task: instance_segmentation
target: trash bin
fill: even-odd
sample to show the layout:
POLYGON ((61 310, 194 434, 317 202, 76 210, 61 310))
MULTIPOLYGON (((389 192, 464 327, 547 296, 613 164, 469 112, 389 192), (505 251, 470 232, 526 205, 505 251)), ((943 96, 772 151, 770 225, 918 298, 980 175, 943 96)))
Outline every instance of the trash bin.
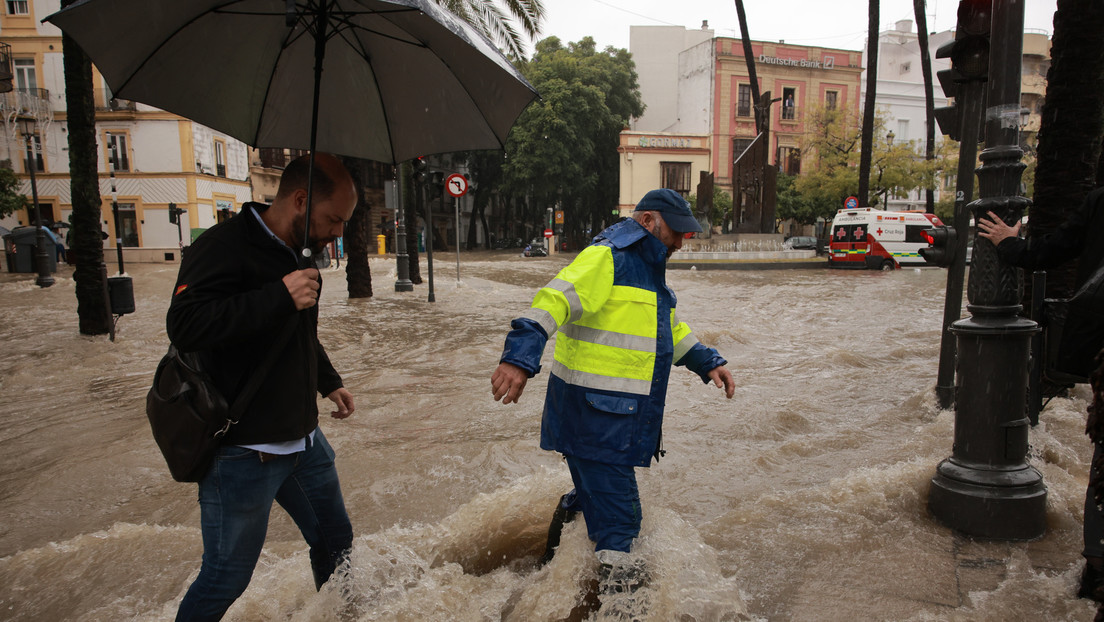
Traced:
POLYGON ((380 233, 377 237, 377 254, 382 255, 386 254, 386 236, 380 233))
MULTIPOLYGON (((36 256, 37 228, 32 226, 23 226, 14 228, 5 238, 5 247, 9 272, 20 273, 37 273, 36 256)), ((45 238, 48 272, 52 274, 57 271, 56 241, 51 231, 44 230, 45 238)))
POLYGON ((135 305, 132 279, 128 276, 114 276, 107 279, 108 283, 109 297, 111 313, 115 315, 122 315, 135 312, 135 305))

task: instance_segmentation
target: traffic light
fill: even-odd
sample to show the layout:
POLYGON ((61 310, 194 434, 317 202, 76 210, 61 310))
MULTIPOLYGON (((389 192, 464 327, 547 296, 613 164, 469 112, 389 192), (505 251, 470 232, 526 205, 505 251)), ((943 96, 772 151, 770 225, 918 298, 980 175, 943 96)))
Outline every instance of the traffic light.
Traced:
MULTIPOLYGON (((941 131, 954 140, 960 140, 962 123, 961 114, 962 106, 957 105, 957 99, 963 95, 963 84, 971 82, 983 82, 987 80, 989 61, 989 39, 991 24, 993 0, 959 0, 958 19, 954 39, 939 47, 935 58, 951 58, 951 68, 936 72, 945 96, 956 99, 956 105, 935 108, 934 114, 941 131)), ((984 110, 984 105, 979 107, 984 110)))
POLYGON ((441 196, 444 192, 444 186, 445 176, 443 171, 435 171, 427 175, 427 181, 433 196, 441 196))
POLYGON ((413 176, 415 183, 420 184, 424 183, 427 179, 427 175, 428 165, 424 157, 419 157, 412 160, 413 176))
POLYGON ((957 234, 954 228, 950 226, 942 225, 923 230, 924 236, 928 242, 929 247, 919 249, 919 253, 927 263, 942 267, 950 266, 955 258, 957 247, 957 234))
POLYGON ((180 216, 186 211, 182 208, 178 208, 175 203, 169 203, 168 211, 169 221, 172 224, 180 225, 180 216))

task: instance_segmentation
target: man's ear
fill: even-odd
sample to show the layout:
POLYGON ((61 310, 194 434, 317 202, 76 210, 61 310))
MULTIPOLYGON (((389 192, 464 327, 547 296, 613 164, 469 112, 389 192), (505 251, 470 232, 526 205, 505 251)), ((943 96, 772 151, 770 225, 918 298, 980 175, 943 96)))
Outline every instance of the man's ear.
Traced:
POLYGON ((307 190, 302 188, 294 191, 292 195, 293 203, 296 214, 302 214, 306 212, 307 198, 307 190))

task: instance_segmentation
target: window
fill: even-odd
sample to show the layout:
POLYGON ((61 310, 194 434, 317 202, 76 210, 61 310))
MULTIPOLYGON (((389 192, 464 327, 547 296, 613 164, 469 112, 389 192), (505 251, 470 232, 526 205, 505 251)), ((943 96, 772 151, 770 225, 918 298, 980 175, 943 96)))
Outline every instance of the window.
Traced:
POLYGON ((744 153, 754 140, 753 138, 733 138, 733 161, 737 160, 744 153))
POLYGON ((124 247, 139 247, 138 222, 134 203, 118 203, 118 223, 121 230, 117 235, 121 233, 122 243, 124 247))
POLYGON ((672 189, 678 191, 684 198, 688 196, 690 192, 691 164, 679 162, 661 162, 662 176, 662 187, 672 189))
POLYGON ((791 120, 795 119, 795 88, 786 87, 788 88, 783 88, 783 111, 782 118, 785 120, 791 120))
POLYGON ((220 139, 215 139, 214 144, 216 171, 216 175, 220 177, 226 177, 226 160, 225 156, 226 146, 226 142, 220 139))
POLYGON ((897 119, 897 130, 895 140, 906 142, 909 140, 909 119, 897 119))
POLYGON ((37 83, 34 59, 29 59, 25 58, 21 59, 13 59, 14 81, 15 88, 20 91, 30 91, 38 88, 37 83))
POLYGON ((107 132, 106 137, 107 147, 108 151, 107 156, 109 166, 113 165, 113 170, 120 171, 129 171, 129 159, 127 145, 127 135, 123 133, 117 133, 107 132))
POLYGON ((738 87, 737 117, 749 117, 752 115, 751 106, 751 90, 750 85, 740 84, 738 87))
POLYGON ((825 96, 825 108, 828 110, 836 110, 837 106, 838 96, 838 91, 826 91, 825 96))
POLYGON ((799 148, 791 147, 779 147, 776 159, 779 169, 783 172, 790 175, 796 175, 800 174, 800 165, 801 157, 799 148))
POLYGON ((24 156, 24 167, 26 171, 28 160, 33 157, 34 163, 34 169, 36 173, 41 173, 45 172, 40 136, 36 135, 33 136, 33 155, 32 157, 31 145, 25 142, 26 150, 24 156))
POLYGON ((6 0, 7 13, 10 15, 29 15, 29 5, 28 0, 6 0))

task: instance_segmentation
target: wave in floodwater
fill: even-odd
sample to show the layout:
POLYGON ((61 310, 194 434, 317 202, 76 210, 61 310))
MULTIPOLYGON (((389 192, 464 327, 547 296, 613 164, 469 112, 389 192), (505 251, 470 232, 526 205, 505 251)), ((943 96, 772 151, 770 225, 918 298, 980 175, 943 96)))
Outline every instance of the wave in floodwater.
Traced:
MULTIPOLYGON (((738 385, 731 401, 680 367, 672 372, 664 424, 665 458, 638 473, 645 523, 635 551, 647 564, 649 583, 625 608, 648 620, 1092 620, 1094 607, 1074 596, 1080 567, 1081 510, 1091 449, 1083 432, 1088 393, 1083 387, 1050 403, 1031 435, 1030 460, 1048 484, 1046 536, 1032 543, 981 542, 955 535, 927 514, 928 485, 938 462, 950 455, 955 415, 933 405, 945 276, 941 270, 858 273, 820 270, 739 271, 670 270, 667 279, 678 296, 680 317, 727 358, 738 385)), ((228 620, 604 620, 594 609, 597 566, 581 519, 567 526, 559 552, 548 566, 537 568, 553 506, 571 482, 560 458, 537 447, 546 373, 532 378, 519 405, 493 402, 488 385, 510 323, 569 257, 522 259, 513 253, 464 254, 458 279, 452 256, 435 262, 435 303, 427 302, 427 283, 408 293, 393 292, 394 259, 371 259, 375 297, 347 300, 343 269, 325 270, 319 336, 358 404, 351 419, 321 423, 336 451, 345 500, 357 534, 349 570, 315 593, 306 550, 295 527, 279 508, 273 510, 266 546, 249 589, 229 613, 228 620)), ((120 319, 116 341, 77 335, 73 277, 64 266, 53 288, 33 287, 33 274, 0 276, 0 620, 169 620, 199 566, 201 550, 195 486, 172 483, 148 431, 142 408, 153 370, 165 349, 164 316, 176 274, 175 265, 131 265, 137 311, 120 319)))

